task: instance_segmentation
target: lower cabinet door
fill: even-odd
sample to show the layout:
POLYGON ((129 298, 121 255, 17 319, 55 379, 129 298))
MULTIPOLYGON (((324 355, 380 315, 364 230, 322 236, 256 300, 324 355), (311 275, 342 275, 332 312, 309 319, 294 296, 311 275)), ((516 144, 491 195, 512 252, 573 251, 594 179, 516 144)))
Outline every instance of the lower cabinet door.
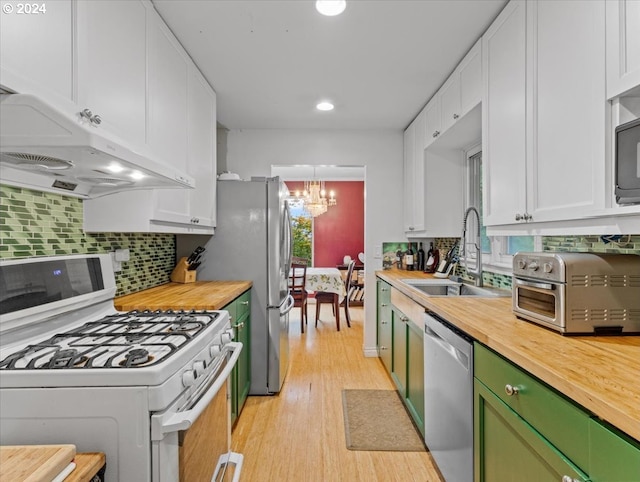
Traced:
POLYGON ((424 351, 423 332, 411 323, 407 323, 408 345, 407 385, 407 404, 413 419, 422 435, 424 436, 424 398, 425 394, 424 383, 424 351))
POLYGON ((392 324, 393 328, 392 339, 392 377, 401 396, 404 400, 406 398, 407 376, 407 318, 403 313, 394 309, 392 312, 392 324))
POLYGON ((475 378, 474 383, 474 482, 514 481, 523 482, 558 481, 585 482, 591 481, 585 474, 535 430, 523 419, 480 382, 475 378))
POLYGON ((250 322, 251 318, 249 312, 239 319, 236 325, 236 339, 243 344, 243 349, 238 361, 235 369, 236 377, 235 397, 236 399, 236 412, 238 417, 241 412, 249 392, 251 380, 250 371, 250 322))
POLYGON ((389 374, 392 372, 392 325, 391 321, 392 315, 390 295, 390 285, 381 280, 377 280, 377 340, 379 356, 389 374))

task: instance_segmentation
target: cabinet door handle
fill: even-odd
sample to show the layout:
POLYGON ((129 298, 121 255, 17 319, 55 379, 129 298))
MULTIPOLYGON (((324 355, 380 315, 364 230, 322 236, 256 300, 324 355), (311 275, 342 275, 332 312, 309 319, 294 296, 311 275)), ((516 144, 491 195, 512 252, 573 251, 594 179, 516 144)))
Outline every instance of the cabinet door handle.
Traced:
POLYGON ((515 220, 517 221, 524 220, 524 216, 518 213, 515 216, 515 220))
POLYGON ((386 303, 381 303, 380 307, 381 305, 381 307, 385 307, 389 305, 386 303))
POLYGON ((440 135, 440 132, 436 130, 433 134, 432 137, 436 138, 437 137, 440 135))
POLYGON ((513 386, 509 384, 506 384, 505 387, 505 393, 509 396, 517 395, 519 394, 519 390, 517 386, 513 386))
POLYGON ((95 115, 91 117, 91 122, 96 125, 100 125, 102 121, 101 117, 99 115, 95 115))
POLYGON ((533 217, 531 217, 533 216, 527 213, 524 214, 524 219, 527 221, 531 221, 533 217))
POLYGON ((249 305, 249 301, 244 301, 240 302, 240 304, 245 306, 249 305))
POLYGON ((240 323, 233 325, 234 327, 238 329, 242 329, 244 326, 244 322, 240 322, 240 323))
POLYGON ((381 321, 381 325, 385 325, 389 323, 386 321, 381 321))
POLYGON ((380 346, 380 350, 388 350, 388 348, 384 346, 380 346))
POLYGON ((409 230, 412 231, 415 229, 414 226, 409 226, 409 230))
POLYGON ((400 320, 405 323, 410 320, 407 318, 409 317, 403 316, 402 316, 401 315, 400 320))
POLYGON ((388 291, 388 288, 381 288, 380 292, 381 291, 384 292, 388 291))
POLYGON ((454 113, 453 115, 453 119, 456 120, 459 118, 459 115, 454 113))

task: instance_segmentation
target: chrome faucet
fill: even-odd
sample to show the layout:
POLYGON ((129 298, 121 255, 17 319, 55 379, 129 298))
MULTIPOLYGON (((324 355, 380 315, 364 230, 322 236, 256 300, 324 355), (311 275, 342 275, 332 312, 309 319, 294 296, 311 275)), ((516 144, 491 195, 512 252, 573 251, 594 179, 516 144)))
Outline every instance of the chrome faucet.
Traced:
POLYGON ((466 209, 464 216, 461 240, 461 249, 459 254, 460 258, 464 258, 464 266, 467 272, 474 280, 475 286, 482 287, 483 285, 482 273, 481 244, 481 224, 479 211, 473 206, 466 209), (466 251, 466 234, 468 217, 471 212, 475 213, 477 220, 477 233, 475 242, 470 244, 474 244, 476 251, 475 265, 471 269, 468 265, 468 257, 466 251))

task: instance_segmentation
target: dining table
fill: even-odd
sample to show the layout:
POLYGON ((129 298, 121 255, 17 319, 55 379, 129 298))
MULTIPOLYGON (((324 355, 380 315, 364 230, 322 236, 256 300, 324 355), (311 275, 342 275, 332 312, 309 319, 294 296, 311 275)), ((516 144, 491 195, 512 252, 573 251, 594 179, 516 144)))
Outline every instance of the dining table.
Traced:
POLYGON ((339 310, 340 304, 344 299, 346 295, 346 290, 344 280, 340 270, 334 267, 307 267, 306 272, 305 289, 309 292, 323 292, 332 294, 336 315, 336 320, 339 324, 339 310))

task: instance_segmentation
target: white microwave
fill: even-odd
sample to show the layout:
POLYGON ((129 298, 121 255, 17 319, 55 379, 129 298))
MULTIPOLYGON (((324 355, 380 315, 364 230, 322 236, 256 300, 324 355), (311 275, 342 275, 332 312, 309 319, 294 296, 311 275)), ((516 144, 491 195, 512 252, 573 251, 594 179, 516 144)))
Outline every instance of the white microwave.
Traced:
POLYGON ((640 118, 633 121, 618 126, 615 130, 615 188, 616 202, 619 204, 640 204, 640 118))

